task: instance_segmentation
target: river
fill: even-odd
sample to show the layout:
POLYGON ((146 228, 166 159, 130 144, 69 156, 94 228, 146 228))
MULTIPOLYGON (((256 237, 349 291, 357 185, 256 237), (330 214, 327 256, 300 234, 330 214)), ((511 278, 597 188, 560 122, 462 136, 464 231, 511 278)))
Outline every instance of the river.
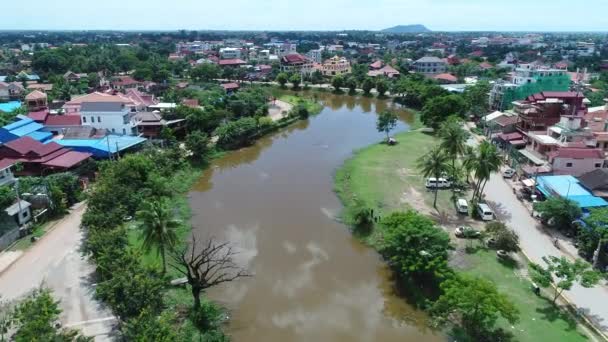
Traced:
POLYGON ((383 135, 375 130, 376 113, 391 107, 398 111, 401 119, 397 131, 406 130, 413 117, 407 112, 384 100, 318 94, 325 107, 322 113, 259 140, 255 145, 229 154, 213 162, 190 193, 194 234, 201 238, 211 237, 229 241, 240 250, 236 262, 246 266, 254 276, 212 289, 208 296, 230 309, 231 319, 227 331, 235 341, 440 341, 441 337, 429 331, 426 315, 410 306, 394 293, 392 275, 377 253, 353 238, 347 227, 336 219, 343 207, 333 191, 333 173, 355 150, 383 139, 383 135))

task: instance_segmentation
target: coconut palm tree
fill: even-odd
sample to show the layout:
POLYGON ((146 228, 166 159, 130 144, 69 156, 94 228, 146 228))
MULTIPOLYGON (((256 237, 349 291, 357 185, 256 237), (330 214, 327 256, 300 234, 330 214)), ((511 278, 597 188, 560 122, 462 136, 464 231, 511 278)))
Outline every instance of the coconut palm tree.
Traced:
POLYGON ((173 217, 173 213, 166 199, 158 199, 160 200, 148 201, 142 203, 141 209, 136 213, 143 238, 142 248, 147 252, 156 249, 157 253, 160 254, 162 260, 163 274, 166 273, 166 251, 175 247, 177 239, 176 229, 180 226, 181 222, 173 217))
POLYGON ((474 171, 475 167, 476 157, 477 159, 475 148, 471 146, 467 145, 466 144, 463 154, 462 166, 466 174, 466 181, 467 185, 469 183, 470 173, 474 171))
MULTIPOLYGON (((420 171, 425 178, 429 177, 433 177, 437 180, 446 172, 449 170, 448 161, 449 157, 443 152, 440 146, 437 146, 417 160, 417 166, 420 171)), ((438 189, 437 185, 434 189, 434 199, 433 206, 436 208, 437 197, 438 193, 438 189)))
POLYGON ((456 170, 456 161, 460 156, 464 154, 468 137, 467 132, 462 128, 459 120, 455 119, 448 119, 442 126, 439 132, 439 135, 442 140, 440 144, 441 149, 451 158, 452 170, 456 170))
POLYGON ((477 156, 474 166, 474 171, 476 182, 473 198, 481 199, 486 184, 493 172, 499 171, 502 164, 502 159, 496 147, 492 144, 484 140, 478 147, 477 156))

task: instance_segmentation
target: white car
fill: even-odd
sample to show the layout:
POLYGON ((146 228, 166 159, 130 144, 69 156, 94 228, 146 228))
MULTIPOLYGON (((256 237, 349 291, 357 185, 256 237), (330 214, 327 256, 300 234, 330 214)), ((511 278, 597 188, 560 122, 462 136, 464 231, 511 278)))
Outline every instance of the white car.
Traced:
POLYGON ((508 169, 506 169, 502 174, 504 178, 512 178, 516 173, 516 171, 510 168, 508 169))
POLYGON ((433 177, 426 179, 425 187, 430 188, 450 188, 451 186, 451 182, 444 178, 441 178, 437 179, 433 177))
POLYGON ((469 212, 469 208, 466 199, 460 198, 458 200, 457 198, 456 205, 457 211, 458 213, 467 215, 469 212))

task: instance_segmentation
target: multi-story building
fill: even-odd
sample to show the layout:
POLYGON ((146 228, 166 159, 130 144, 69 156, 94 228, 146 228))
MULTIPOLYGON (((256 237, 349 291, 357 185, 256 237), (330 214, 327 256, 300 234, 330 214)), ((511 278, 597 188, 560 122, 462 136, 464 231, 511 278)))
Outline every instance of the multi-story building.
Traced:
POLYGON ((282 44, 278 44, 278 45, 276 49, 276 54, 277 54, 279 58, 281 58, 285 56, 293 54, 297 54, 297 45, 293 43, 284 43, 282 44))
POLYGON ((104 129, 114 134, 133 135, 137 132, 135 128, 136 124, 133 119, 134 114, 124 103, 116 102, 84 102, 81 106, 80 112, 83 125, 91 126, 97 129, 104 129))
POLYGON ((303 74, 311 74, 314 70, 314 66, 313 62, 304 56, 300 54, 288 54, 290 55, 283 56, 280 61, 281 65, 281 71, 288 72, 303 74))
POLYGON ((340 75, 347 74, 351 72, 351 66, 349 61, 343 57, 335 56, 325 61, 322 65, 320 69, 321 73, 325 76, 335 76, 340 75))
POLYGON ((309 59, 316 63, 322 63, 322 55, 323 49, 313 49, 315 50, 310 50, 306 55, 309 59))
POLYGON ((421 73, 427 75, 434 75, 438 74, 445 73, 447 69, 447 62, 437 57, 430 56, 426 56, 419 59, 414 62, 414 68, 416 72, 421 73))
POLYGON ((219 51, 220 55, 222 59, 240 59, 241 57, 241 49, 237 48, 227 47, 225 48, 221 48, 219 51))

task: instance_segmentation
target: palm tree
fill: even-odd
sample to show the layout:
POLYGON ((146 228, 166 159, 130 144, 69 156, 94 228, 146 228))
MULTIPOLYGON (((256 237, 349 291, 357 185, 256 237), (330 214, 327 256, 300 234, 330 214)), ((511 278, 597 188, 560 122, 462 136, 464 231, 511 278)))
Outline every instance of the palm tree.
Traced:
POLYGON ((466 174, 466 182, 468 185, 469 181, 470 173, 474 171, 475 167, 476 157, 477 159, 475 148, 471 146, 467 145, 464 150, 465 151, 461 154, 463 155, 462 166, 466 174))
MULTIPOLYGON (((440 146, 436 146, 430 151, 426 154, 419 158, 417 162, 417 166, 420 171, 425 178, 430 177, 434 177, 437 181, 449 168, 447 163, 448 159, 448 156, 442 152, 440 146)), ((436 209, 437 196, 438 192, 438 185, 434 189, 434 200, 433 204, 436 209)))
POLYGON ((466 131, 461 126, 459 120, 448 119, 442 126, 439 132, 439 134, 442 139, 440 146, 443 151, 450 157, 452 170, 452 180, 455 181, 456 160, 465 153, 466 142, 468 138, 466 131))
POLYGON ((502 159, 496 147, 487 141, 483 141, 478 147, 477 156, 474 166, 476 182, 473 198, 481 199, 486 184, 492 173, 499 171, 502 163, 502 159))
POLYGON ((139 227, 143 236, 143 242, 142 247, 147 253, 154 248, 161 257, 163 266, 163 274, 166 273, 166 250, 174 248, 177 241, 176 229, 180 226, 181 222, 173 217, 173 213, 166 199, 161 199, 157 200, 144 202, 136 215, 140 222, 139 227))

